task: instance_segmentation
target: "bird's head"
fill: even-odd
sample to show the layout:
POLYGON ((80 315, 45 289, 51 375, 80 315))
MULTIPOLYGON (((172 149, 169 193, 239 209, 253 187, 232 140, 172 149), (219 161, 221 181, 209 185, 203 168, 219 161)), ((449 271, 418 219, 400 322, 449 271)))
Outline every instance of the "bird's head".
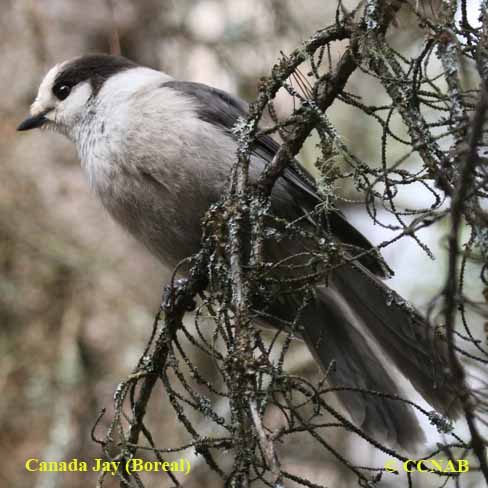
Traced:
POLYGON ((24 131, 36 128, 51 129, 64 134, 70 136, 73 130, 88 111, 90 105, 95 99, 106 80, 115 74, 139 66, 133 62, 123 57, 100 54, 78 57, 58 64, 51 68, 42 81, 35 99, 30 109, 30 115, 18 126, 17 130, 24 131))

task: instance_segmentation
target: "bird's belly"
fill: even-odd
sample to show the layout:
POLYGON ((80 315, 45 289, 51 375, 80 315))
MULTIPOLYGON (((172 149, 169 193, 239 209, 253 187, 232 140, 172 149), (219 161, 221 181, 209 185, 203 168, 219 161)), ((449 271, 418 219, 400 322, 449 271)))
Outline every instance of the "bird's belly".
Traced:
POLYGON ((212 204, 211 200, 203 202, 200 194, 198 202, 194 201, 194 197, 191 193, 186 195, 170 194, 171 190, 150 179, 143 177, 139 174, 135 175, 115 173, 111 176, 109 185, 96 189, 104 206, 115 220, 146 247, 152 254, 166 266, 173 267, 183 259, 198 251, 201 233, 201 220, 206 210, 212 204))

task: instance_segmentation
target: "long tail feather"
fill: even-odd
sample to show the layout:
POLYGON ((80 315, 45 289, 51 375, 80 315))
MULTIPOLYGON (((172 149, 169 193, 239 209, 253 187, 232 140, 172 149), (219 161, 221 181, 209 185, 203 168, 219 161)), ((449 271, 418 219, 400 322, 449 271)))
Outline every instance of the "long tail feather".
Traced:
POLYGON ((400 371, 410 380, 417 391, 438 411, 453 418, 457 416, 460 406, 456 400, 456 390, 454 381, 448 367, 446 342, 444 338, 434 332, 432 328, 415 310, 412 306, 372 274, 359 264, 340 267, 333 276, 333 285, 365 326, 367 331, 377 342, 400 371))
MULTIPOLYGON (((328 380, 331 386, 357 388, 402 397, 401 392, 363 336, 353 324, 354 319, 339 304, 336 298, 326 291, 318 291, 319 298, 303 311, 303 338, 323 369, 327 369, 331 361, 335 360, 335 369, 329 373, 328 380)), ((349 412, 354 422, 366 432, 378 440, 400 446, 411 451, 425 439, 411 407, 400 400, 389 400, 384 397, 345 389, 337 392, 341 402, 349 412)))

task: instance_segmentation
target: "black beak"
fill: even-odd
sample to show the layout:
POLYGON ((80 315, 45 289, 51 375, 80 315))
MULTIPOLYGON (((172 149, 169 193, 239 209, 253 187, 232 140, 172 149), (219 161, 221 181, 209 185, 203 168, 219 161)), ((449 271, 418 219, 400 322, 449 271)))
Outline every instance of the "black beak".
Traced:
POLYGON ((45 124, 49 120, 45 117, 46 111, 35 116, 29 117, 24 120, 17 128, 17 131, 23 131, 30 130, 36 128, 38 128, 45 124))

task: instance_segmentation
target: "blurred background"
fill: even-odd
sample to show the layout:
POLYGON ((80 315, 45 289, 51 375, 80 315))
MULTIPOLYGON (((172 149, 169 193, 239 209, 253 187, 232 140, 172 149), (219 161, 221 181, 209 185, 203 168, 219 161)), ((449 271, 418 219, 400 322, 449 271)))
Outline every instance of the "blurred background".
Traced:
MULTIPOLYGON (((100 458, 101 450, 90 438, 90 431, 102 407, 110 411, 115 387, 132 370, 147 341, 168 273, 108 217, 88 187, 71 143, 57 134, 36 132, 17 134, 14 129, 27 113, 42 77, 53 64, 84 53, 117 51, 143 65, 166 71, 176 77, 210 84, 253 101, 258 79, 268 73, 281 54, 292 50, 319 28, 333 23, 336 3, 322 0, 293 1, 287 0, 51 0, 0 0, 0 281, 0 486, 47 488, 96 486, 95 473, 28 473, 23 466, 28 457, 51 460, 100 458)), ((383 255, 397 274, 390 284, 423 311, 444 282, 445 223, 420 234, 438 259, 434 261, 411 240, 404 239, 386 249, 383 255)), ((315 455, 313 445, 284 447, 288 469, 321 485, 350 486, 351 479, 329 459, 315 455)), ((329 114, 349 145, 372 162, 379 155, 377 128, 351 113, 351 108, 335 104, 329 114)), ((353 222, 376 244, 392 236, 386 230, 373 225, 362 209, 351 202, 343 206, 353 222)), ((421 39, 415 19, 401 15, 394 28, 397 43, 416 50, 421 39)), ((381 464, 384 460, 366 448, 358 452, 356 444, 343 435, 335 440, 337 446, 360 462, 381 464)), ((167 445, 178 444, 173 411, 160 408, 155 414, 167 445)), ((296 345, 294 368, 314 374, 315 369, 305 349, 296 345)), ((382 97, 358 75, 350 81, 353 88, 371 100, 382 97)), ((425 204, 426 195, 419 191, 402 197, 405 206, 425 204)), ((315 144, 313 140, 302 152, 302 162, 312 164, 315 144)), ((203 472, 186 484, 195 487, 212 481, 203 472)), ((475 298, 479 293, 475 268, 467 282, 475 298)), ((284 95, 278 102, 278 110, 288 110, 290 102, 284 95)), ((166 479, 154 477, 152 486, 170 486, 166 479)), ((337 188, 349 200, 355 198, 351 188, 337 188)), ((431 428, 428 443, 435 444, 435 433, 431 428)), ((397 486, 393 479, 381 486, 397 486)), ((117 480, 106 482, 106 486, 117 486, 117 480)), ((342 2, 349 9, 357 2, 342 2)))

